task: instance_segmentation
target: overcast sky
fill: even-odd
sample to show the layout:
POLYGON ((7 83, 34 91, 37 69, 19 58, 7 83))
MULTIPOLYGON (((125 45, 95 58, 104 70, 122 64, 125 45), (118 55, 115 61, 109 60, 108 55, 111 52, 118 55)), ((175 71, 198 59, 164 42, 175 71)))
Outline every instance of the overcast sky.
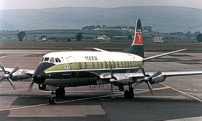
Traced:
POLYGON ((11 9, 40 9, 44 8, 63 7, 92 7, 109 8, 113 7, 130 6, 175 6, 190 7, 195 8, 202 9, 202 0, 0 0, 0 10, 11 9))

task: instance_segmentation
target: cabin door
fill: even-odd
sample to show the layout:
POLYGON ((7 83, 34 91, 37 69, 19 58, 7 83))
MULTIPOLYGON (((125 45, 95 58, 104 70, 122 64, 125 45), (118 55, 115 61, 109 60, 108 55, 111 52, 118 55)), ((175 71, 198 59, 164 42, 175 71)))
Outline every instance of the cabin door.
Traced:
POLYGON ((78 76, 79 71, 79 67, 77 62, 75 58, 71 56, 66 58, 69 63, 71 71, 70 78, 77 78, 78 76))

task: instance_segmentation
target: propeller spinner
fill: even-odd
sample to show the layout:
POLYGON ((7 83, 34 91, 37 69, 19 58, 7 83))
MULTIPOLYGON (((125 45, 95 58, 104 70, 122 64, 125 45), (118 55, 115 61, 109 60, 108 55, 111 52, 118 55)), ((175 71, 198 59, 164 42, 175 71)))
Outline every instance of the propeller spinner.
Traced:
POLYGON ((147 75, 146 76, 145 71, 141 64, 139 64, 139 67, 144 76, 143 80, 140 81, 132 85, 134 86, 134 87, 139 85, 140 84, 144 82, 147 84, 150 91, 153 96, 155 94, 151 85, 150 82, 152 78, 157 76, 163 73, 160 71, 155 72, 155 73, 150 76, 151 75, 147 75))

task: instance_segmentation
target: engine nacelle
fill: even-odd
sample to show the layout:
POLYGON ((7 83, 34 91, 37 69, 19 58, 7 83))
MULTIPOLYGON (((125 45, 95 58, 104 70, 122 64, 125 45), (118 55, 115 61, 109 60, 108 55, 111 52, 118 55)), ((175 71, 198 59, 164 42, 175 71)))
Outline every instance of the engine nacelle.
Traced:
POLYGON ((126 85, 130 85, 137 81, 138 80, 131 78, 127 78, 129 79, 120 79, 118 80, 114 79, 110 79, 110 82, 114 83, 115 86, 121 86, 126 85))
POLYGON ((32 76, 26 73, 24 72, 26 71, 18 71, 13 74, 12 75, 12 80, 15 81, 20 80, 32 78, 30 77, 32 76))
POLYGON ((151 79, 153 80, 149 83, 153 84, 157 83, 157 84, 161 82, 164 82, 166 78, 167 77, 165 77, 161 75, 162 76, 158 76, 151 79))
POLYGON ((58 88, 57 87, 48 85, 44 85, 40 84, 38 86, 39 90, 50 91, 54 91, 58 88))

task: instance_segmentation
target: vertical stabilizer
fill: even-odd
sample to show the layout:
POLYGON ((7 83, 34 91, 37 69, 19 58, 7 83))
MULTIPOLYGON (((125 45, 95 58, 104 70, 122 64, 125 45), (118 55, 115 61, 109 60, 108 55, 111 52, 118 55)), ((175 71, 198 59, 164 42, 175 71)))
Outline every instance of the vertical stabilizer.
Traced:
POLYGON ((136 22, 135 31, 134 39, 132 45, 128 48, 122 51, 123 52, 135 54, 140 56, 144 58, 144 52, 143 41, 142 30, 142 26, 141 21, 139 18, 136 22))

